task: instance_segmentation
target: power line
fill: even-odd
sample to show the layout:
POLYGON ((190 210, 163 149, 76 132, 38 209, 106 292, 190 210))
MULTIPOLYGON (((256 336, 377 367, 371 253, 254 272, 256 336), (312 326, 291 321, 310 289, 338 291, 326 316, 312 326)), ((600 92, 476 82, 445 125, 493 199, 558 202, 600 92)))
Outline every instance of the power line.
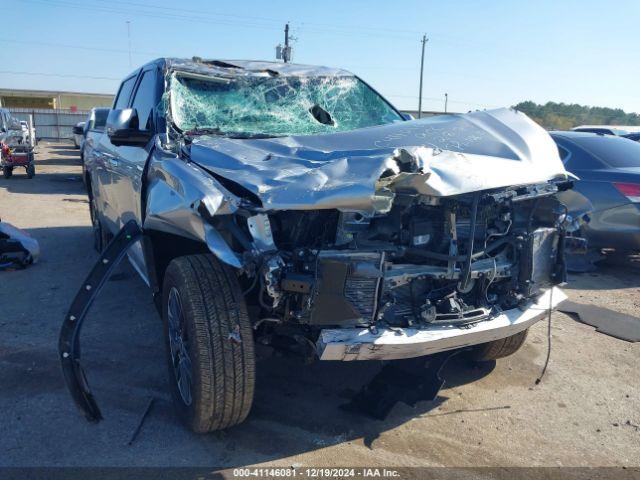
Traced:
POLYGON ((119 81, 123 79, 122 78, 99 76, 78 75, 72 74, 64 74, 41 72, 13 71, 5 70, 0 70, 0 74, 20 75, 37 76, 53 77, 76 78, 90 79, 103 80, 115 80, 119 81))
POLYGON ((135 15, 138 17, 144 17, 171 20, 173 21, 180 20, 187 21, 190 23, 199 23, 221 25, 249 28, 258 28, 272 30, 276 30, 276 26, 270 26, 255 24, 244 22, 222 21, 215 21, 187 15, 182 15, 174 11, 172 14, 166 14, 159 12, 151 12, 142 10, 107 7, 77 3, 61 0, 28 0, 28 2, 42 4, 49 6, 70 7, 77 9, 107 13, 113 13, 122 14, 128 16, 135 15))
MULTIPOLYGON (((332 24, 310 21, 300 21, 295 23, 299 25, 332 29, 342 29, 352 32, 355 30, 366 31, 372 34, 379 36, 381 32, 392 32, 404 34, 408 33, 417 35, 422 32, 403 29, 397 29, 379 26, 370 26, 370 27, 355 25, 350 25, 331 23, 332 24)), ((242 19, 256 20, 266 22, 271 22, 278 25, 282 23, 281 19, 234 14, 225 13, 190 9, 186 9, 181 7, 180 12, 197 14, 198 15, 218 16, 242 19)), ((154 4, 133 2, 118 0, 97 0, 101 3, 119 4, 128 6, 130 5, 157 10, 165 10, 174 13, 176 9, 173 7, 166 7, 154 4)))
MULTIPOLYGON (((327 30, 343 30, 350 33, 358 30, 364 32, 368 35, 380 36, 380 32, 388 32, 404 34, 404 38, 408 38, 405 34, 413 34, 417 35, 421 32, 378 26, 372 26, 368 27, 355 25, 348 25, 342 24, 299 21, 295 24, 306 27, 309 26, 315 29, 317 33, 327 33, 327 30), (322 28, 322 31, 317 29, 322 28)), ((234 14, 201 10, 187 9, 181 7, 179 12, 195 14, 201 16, 217 16, 235 18, 242 20, 248 19, 254 21, 258 21, 278 25, 282 23, 281 19, 234 14)), ((176 9, 172 7, 166 7, 158 5, 118 0, 97 0, 101 3, 112 3, 128 6, 136 6, 156 10, 163 10, 175 13, 176 9)))
MULTIPOLYGON (((0 38, 0 43, 9 43, 23 45, 33 45, 38 46, 76 49, 80 50, 127 54, 129 50, 91 46, 64 44, 54 42, 50 42, 25 40, 17 40, 4 38, 0 38)), ((434 76, 454 76, 506 83, 512 81, 505 79, 500 79, 489 77, 470 74, 467 72, 457 72, 433 70, 429 70, 427 77, 434 76)), ((400 66, 368 65, 348 64, 350 65, 340 67, 346 70, 388 70, 392 69, 395 71, 415 71, 416 67, 406 67, 400 66)), ((132 55, 165 57, 172 55, 167 55, 167 52, 151 51, 131 50, 132 55)))
MULTIPOLYGON (((26 40, 17 40, 2 38, 0 38, 0 42, 5 43, 11 43, 23 45, 31 45, 51 47, 70 48, 91 51, 98 51, 114 53, 127 53, 129 50, 98 47, 94 47, 79 45, 62 44, 53 42, 46 42, 26 40)), ((132 50, 132 54, 145 55, 155 55, 162 56, 165 55, 161 52, 138 51, 132 50)))
MULTIPOLYGON (((109 7, 93 4, 77 3, 66 0, 26 0, 31 2, 50 6, 69 7, 77 9, 107 13, 114 13, 123 15, 172 20, 179 20, 198 23, 231 26, 249 29, 253 28, 271 30, 279 30, 278 25, 269 23, 276 20, 268 20, 269 24, 265 24, 263 19, 256 17, 245 17, 251 18, 253 22, 214 19, 201 17, 204 12, 180 9, 181 13, 189 11, 200 16, 178 14, 175 9, 171 9, 171 13, 158 12, 158 7, 153 6, 153 10, 129 9, 118 7, 109 7)), ((342 27, 330 24, 324 24, 305 22, 297 22, 303 26, 306 34, 325 36, 329 33, 341 36, 380 37, 380 30, 384 30, 383 26, 379 29, 372 27, 373 31, 369 31, 368 27, 342 27), (362 30, 357 33, 358 28, 362 30)), ((415 37, 385 34, 385 38, 393 38, 407 42, 415 41, 415 37)), ((145 4, 132 4, 136 6, 145 4)), ((401 33, 407 32, 397 30, 401 33)), ((169 7, 161 7, 167 9, 169 7)))
MULTIPOLYGON (((281 20, 280 19, 252 16, 233 14, 214 12, 206 12, 201 10, 187 9, 180 6, 180 12, 197 14, 198 15, 218 16, 234 18, 245 20, 246 19, 270 22, 281 24, 281 20)), ((176 9, 175 7, 166 7, 153 4, 126 1, 112 0, 100 0, 100 3, 120 4, 127 6, 137 6, 145 8, 150 8, 156 10, 164 10, 172 12, 170 13, 175 13, 176 9)))

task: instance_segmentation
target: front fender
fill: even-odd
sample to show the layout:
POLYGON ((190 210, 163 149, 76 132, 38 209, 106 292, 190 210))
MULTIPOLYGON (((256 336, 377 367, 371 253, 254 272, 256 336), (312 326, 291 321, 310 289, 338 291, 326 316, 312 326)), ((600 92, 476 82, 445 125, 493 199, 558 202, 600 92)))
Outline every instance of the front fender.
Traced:
POLYGON ((143 225, 144 230, 155 230, 185 237, 205 243, 211 252, 223 262, 237 268, 241 267, 242 263, 240 256, 231 248, 212 224, 205 218, 220 215, 231 215, 239 209, 240 199, 228 191, 205 171, 193 163, 185 161, 177 157, 163 153, 152 156, 147 175, 145 214, 143 225))

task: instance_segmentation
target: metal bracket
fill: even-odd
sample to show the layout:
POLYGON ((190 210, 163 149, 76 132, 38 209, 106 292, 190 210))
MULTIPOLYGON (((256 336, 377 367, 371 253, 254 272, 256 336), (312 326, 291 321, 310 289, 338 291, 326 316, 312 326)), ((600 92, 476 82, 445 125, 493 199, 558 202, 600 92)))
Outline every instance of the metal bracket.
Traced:
POLYGON ((124 257, 129 248, 142 237, 142 231, 134 220, 129 220, 110 242, 102 253, 76 295, 64 320, 60 333, 58 346, 61 363, 65 381, 75 403, 89 421, 98 422, 103 418, 89 387, 83 370, 80 363, 80 333, 83 322, 93 301, 114 269, 124 257))

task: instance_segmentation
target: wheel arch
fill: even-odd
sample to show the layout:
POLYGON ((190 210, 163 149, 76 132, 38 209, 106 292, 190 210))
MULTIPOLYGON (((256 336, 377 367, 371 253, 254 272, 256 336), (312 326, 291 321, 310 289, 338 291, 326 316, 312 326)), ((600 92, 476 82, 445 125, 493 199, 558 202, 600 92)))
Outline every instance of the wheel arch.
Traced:
POLYGON ((206 244, 200 241, 189 238, 179 235, 158 230, 152 229, 150 230, 145 230, 142 242, 144 257, 151 288, 158 308, 159 293, 161 293, 165 272, 170 262, 174 259, 183 256, 197 254, 211 253, 206 244))

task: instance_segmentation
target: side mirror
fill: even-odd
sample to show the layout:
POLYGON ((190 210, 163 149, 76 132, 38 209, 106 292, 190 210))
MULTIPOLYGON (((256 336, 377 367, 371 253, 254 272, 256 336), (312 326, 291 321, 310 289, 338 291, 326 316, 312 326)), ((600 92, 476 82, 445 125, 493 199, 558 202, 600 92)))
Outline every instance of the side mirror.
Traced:
POLYGON ((77 125, 72 128, 73 134, 80 135, 84 134, 83 133, 83 127, 81 126, 77 126, 77 125))
POLYGON ((136 109, 114 109, 109 112, 106 123, 106 131, 113 145, 118 146, 133 146, 142 147, 146 146, 153 135, 151 131, 147 130, 139 130, 139 126, 138 117, 136 109))
POLYGON ((405 120, 409 121, 410 120, 414 120, 415 118, 409 113, 401 113, 401 115, 404 119, 405 120))

